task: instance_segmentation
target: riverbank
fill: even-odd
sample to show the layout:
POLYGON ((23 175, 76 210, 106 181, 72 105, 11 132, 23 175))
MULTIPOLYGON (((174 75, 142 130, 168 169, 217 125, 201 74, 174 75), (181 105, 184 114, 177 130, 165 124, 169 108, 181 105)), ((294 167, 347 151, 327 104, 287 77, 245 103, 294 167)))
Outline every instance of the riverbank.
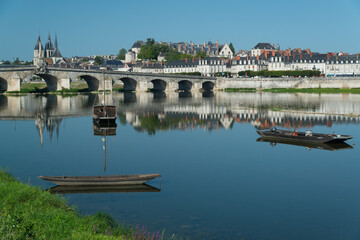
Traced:
MULTIPOLYGON (((79 81, 75 81, 70 84, 70 89, 65 89, 57 91, 49 91, 45 82, 26 82, 21 84, 21 90, 19 91, 8 91, 3 94, 10 95, 21 95, 30 93, 47 94, 54 94, 67 95, 90 92, 86 83, 87 82, 79 81)), ((123 87, 118 85, 113 88, 114 93, 115 92, 119 92, 123 91, 123 87)), ((94 92, 98 92, 100 91, 96 91, 94 92)))
POLYGON ((331 88, 277 88, 265 89, 245 88, 227 88, 221 91, 228 92, 254 92, 259 91, 263 92, 284 93, 334 93, 332 94, 341 93, 345 93, 360 94, 360 88, 349 89, 331 88))
POLYGON ((4 171, 0 169, 0 239, 115 239, 158 240, 163 239, 162 234, 158 233, 150 233, 145 229, 136 229, 127 227, 116 223, 109 215, 102 213, 97 213, 91 216, 81 216, 73 207, 69 207, 64 198, 57 195, 53 195, 46 191, 20 182, 4 171))

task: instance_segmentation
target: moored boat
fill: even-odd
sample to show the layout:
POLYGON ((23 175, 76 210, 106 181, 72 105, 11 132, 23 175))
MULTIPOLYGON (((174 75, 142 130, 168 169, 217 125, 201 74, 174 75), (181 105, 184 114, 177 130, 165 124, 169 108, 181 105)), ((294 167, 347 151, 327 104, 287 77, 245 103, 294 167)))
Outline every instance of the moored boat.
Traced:
POLYGON ((142 174, 140 175, 115 175, 93 176, 39 176, 40 179, 54 183, 58 185, 65 186, 95 186, 108 185, 106 186, 115 185, 130 185, 143 184, 155 178, 160 177, 160 174, 142 174))
POLYGON ((97 123, 104 123, 102 122, 109 123, 113 122, 115 123, 117 117, 116 106, 112 105, 100 105, 98 106, 94 106, 93 119, 94 122, 97 123))
POLYGON ((257 131, 258 134, 264 138, 274 139, 289 140, 293 141, 294 140, 306 142, 327 143, 340 143, 353 138, 351 135, 345 135, 329 134, 313 133, 310 129, 305 132, 292 131, 276 129, 277 128, 270 128, 272 129, 268 130, 257 131))
POLYGON ((260 142, 265 142, 269 143, 273 146, 280 144, 290 145, 302 147, 306 147, 308 149, 319 149, 333 151, 347 149, 352 149, 354 148, 350 145, 344 142, 336 143, 332 143, 312 142, 308 142, 296 140, 288 139, 277 139, 260 137, 255 141, 260 142))

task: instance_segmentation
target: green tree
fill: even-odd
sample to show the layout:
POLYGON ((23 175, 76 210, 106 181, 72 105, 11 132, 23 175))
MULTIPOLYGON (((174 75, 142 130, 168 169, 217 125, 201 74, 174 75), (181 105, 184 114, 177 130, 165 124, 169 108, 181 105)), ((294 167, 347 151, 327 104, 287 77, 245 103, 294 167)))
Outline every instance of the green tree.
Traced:
POLYGON ((118 59, 120 60, 124 60, 125 59, 126 49, 122 48, 123 49, 119 50, 119 52, 117 56, 118 59))
POLYGON ((96 65, 102 65, 104 63, 104 59, 102 57, 98 56, 96 56, 94 60, 96 65))
POLYGON ((147 40, 146 45, 149 46, 155 45, 155 41, 154 38, 147 38, 147 40))
POLYGON ((16 58, 13 63, 13 65, 20 65, 20 61, 19 58, 16 58))
POLYGON ((160 53, 160 52, 165 53, 167 53, 170 49, 170 47, 166 44, 157 44, 153 38, 148 38, 146 44, 142 46, 141 47, 138 56, 138 58, 143 59, 157 59, 157 58, 160 53))
POLYGON ((229 47, 234 55, 235 55, 235 49, 232 43, 233 42, 230 42, 229 47))
POLYGON ((195 56, 196 57, 200 58, 204 58, 207 57, 206 53, 203 51, 199 51, 201 52, 197 52, 195 56))
POLYGON ((5 65, 11 65, 11 62, 7 60, 2 63, 5 65))

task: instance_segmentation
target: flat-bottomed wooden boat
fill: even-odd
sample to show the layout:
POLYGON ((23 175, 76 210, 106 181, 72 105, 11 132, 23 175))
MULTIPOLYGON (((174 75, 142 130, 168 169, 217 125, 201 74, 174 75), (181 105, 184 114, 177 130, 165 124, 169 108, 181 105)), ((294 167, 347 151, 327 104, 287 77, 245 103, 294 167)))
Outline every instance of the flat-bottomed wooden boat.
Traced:
POLYGON ((39 176, 40 179, 54 183, 61 186, 96 186, 109 185, 107 186, 114 185, 130 185, 143 184, 155 178, 160 177, 160 174, 143 174, 139 175, 115 175, 93 176, 39 176))
POLYGON ((306 142, 327 143, 340 143, 353 138, 353 137, 349 135, 345 135, 329 134, 314 133, 310 130, 303 132, 294 131, 282 130, 274 128, 273 128, 269 130, 257 131, 258 134, 264 138, 274 139, 289 140, 294 140, 306 142))

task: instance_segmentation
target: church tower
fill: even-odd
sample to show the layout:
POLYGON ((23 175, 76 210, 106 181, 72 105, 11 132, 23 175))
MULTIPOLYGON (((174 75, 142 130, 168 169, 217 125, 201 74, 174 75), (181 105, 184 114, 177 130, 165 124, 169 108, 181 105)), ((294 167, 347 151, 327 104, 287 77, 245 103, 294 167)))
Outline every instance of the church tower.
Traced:
POLYGON ((54 48, 51 41, 50 33, 49 32, 48 39, 48 40, 45 46, 45 57, 47 58, 51 57, 54 51, 54 48))
POLYGON ((38 36, 37 42, 34 49, 34 53, 33 64, 37 66, 41 66, 43 63, 44 53, 44 49, 41 42, 40 36, 38 36))
POLYGON ((65 64, 65 62, 58 48, 58 45, 57 36, 55 33, 55 49, 51 57, 54 64, 58 64, 62 62, 64 62, 65 64))

